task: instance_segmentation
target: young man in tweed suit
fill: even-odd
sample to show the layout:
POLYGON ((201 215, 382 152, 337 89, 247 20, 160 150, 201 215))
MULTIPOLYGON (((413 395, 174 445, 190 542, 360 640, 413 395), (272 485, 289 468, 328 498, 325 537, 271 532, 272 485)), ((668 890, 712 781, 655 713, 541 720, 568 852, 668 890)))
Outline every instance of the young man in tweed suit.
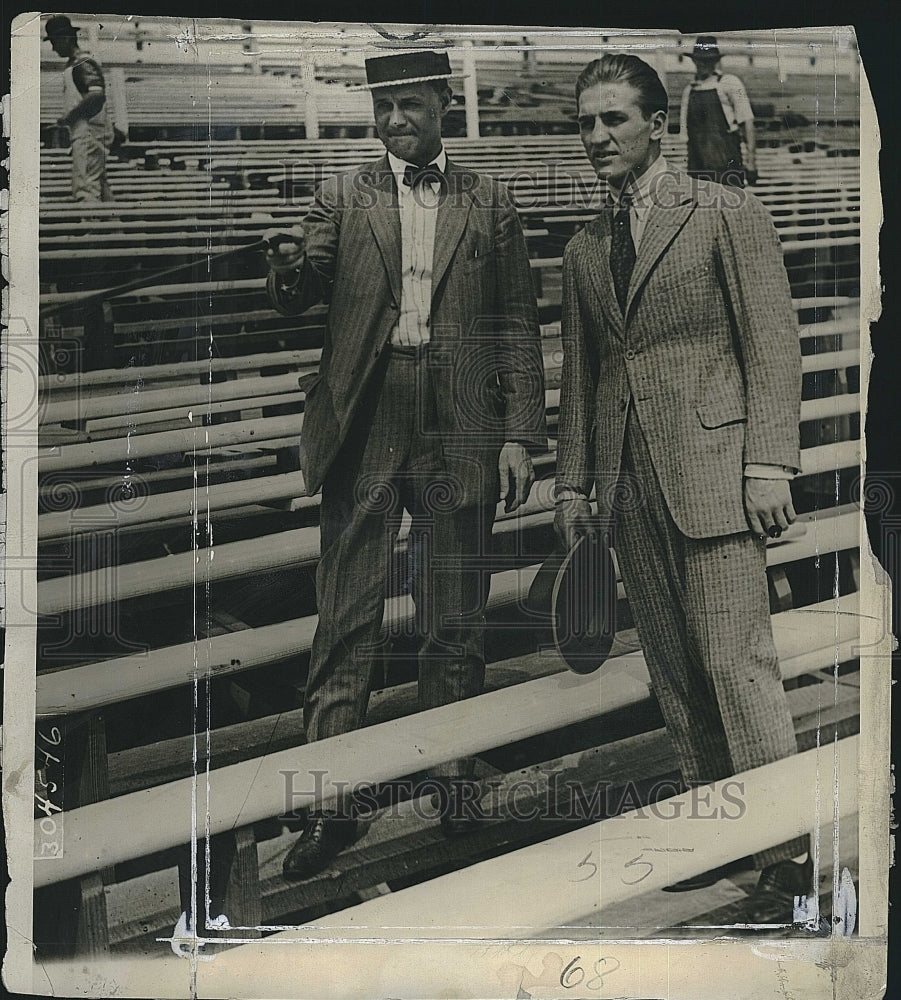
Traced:
MULTIPOLYGON (((404 507, 413 515, 410 536, 413 593, 424 642, 420 655, 420 707, 431 708, 480 693, 484 672, 483 611, 487 597, 492 524, 501 491, 511 511, 526 500, 534 477, 529 452, 547 448, 540 332, 526 245, 516 211, 503 185, 447 160, 441 141, 441 123, 451 101, 449 60, 445 53, 410 52, 366 60, 377 131, 388 153, 377 161, 325 181, 295 239, 269 251, 269 294, 276 308, 286 315, 301 313, 319 301, 329 305, 320 371, 302 381, 306 394, 301 446, 303 471, 310 494, 322 487, 320 560, 317 572, 318 623, 306 682, 304 717, 307 740, 320 740, 359 728, 364 719, 396 534, 404 507)), ((336 813, 314 812, 284 864, 287 878, 304 878, 325 866, 355 832, 346 802, 336 813)), ((445 834, 462 833, 478 815, 459 806, 475 797, 471 760, 455 760, 436 768, 445 834)))
MULTIPOLYGON (((665 161, 659 152, 668 112, 667 94, 653 68, 634 56, 608 55, 587 65, 576 85, 581 138, 598 176, 607 180, 609 208, 568 243, 563 260, 563 366, 559 431, 557 532, 566 541, 592 528, 588 495, 595 483, 601 523, 615 523, 614 546, 654 686, 686 783, 707 783, 796 753, 797 749, 772 636, 765 569, 765 536, 778 536, 795 518, 788 481, 799 471, 800 353, 789 289, 778 240, 766 209, 751 195, 692 178, 665 161), (627 479, 630 502, 615 510, 617 490, 627 479)), ((812 891, 812 870, 805 837, 755 856, 762 875, 746 907, 748 923, 792 922, 794 897, 812 891)), ((715 872, 670 888, 692 888, 717 881, 715 872)))

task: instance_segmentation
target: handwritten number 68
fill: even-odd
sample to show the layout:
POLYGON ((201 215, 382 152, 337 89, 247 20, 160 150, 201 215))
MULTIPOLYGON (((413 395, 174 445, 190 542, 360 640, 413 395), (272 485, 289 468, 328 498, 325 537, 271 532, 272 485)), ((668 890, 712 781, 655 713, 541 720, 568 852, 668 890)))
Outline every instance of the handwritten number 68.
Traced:
MULTIPOLYGON (((601 957, 594 962, 593 969, 594 974, 585 983, 585 989, 598 990, 603 989, 603 981, 604 977, 613 973, 621 966, 617 959, 601 957)), ((585 970, 578 964, 582 956, 576 956, 562 971, 559 981, 564 988, 571 989, 581 984, 585 978, 585 970)))

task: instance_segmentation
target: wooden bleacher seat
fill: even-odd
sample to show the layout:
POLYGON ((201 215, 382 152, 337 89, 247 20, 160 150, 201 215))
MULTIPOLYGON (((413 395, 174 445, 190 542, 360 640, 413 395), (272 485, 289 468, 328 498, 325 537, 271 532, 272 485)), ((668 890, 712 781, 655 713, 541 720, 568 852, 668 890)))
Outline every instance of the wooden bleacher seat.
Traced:
MULTIPOLYGON (((39 715, 85 734, 81 790, 66 803, 66 855, 34 870, 36 887, 65 883, 80 909, 71 937, 80 952, 140 948, 171 930, 184 905, 178 883, 190 838, 194 727, 210 724, 209 799, 216 888, 232 924, 249 926, 348 902, 347 895, 428 878, 441 866, 461 867, 488 852, 504 851, 494 872, 523 863, 516 853, 539 835, 582 839, 603 837, 586 814, 576 826, 519 824, 504 810, 475 840, 449 844, 405 802, 397 821, 383 808, 358 844, 331 869, 296 887, 281 881, 279 863, 294 835, 272 820, 284 810, 281 770, 323 769, 384 784, 460 754, 478 754, 481 777, 500 795, 522 775, 547 782, 550 766, 573 778, 590 802, 598 782, 652 781, 676 770, 620 584, 621 629, 602 680, 571 675, 525 626, 521 600, 550 541, 554 447, 536 463, 540 480, 525 510, 496 520, 498 551, 488 612, 499 636, 519 638, 496 644, 485 694, 467 703, 419 714, 402 649, 388 664, 370 704, 370 727, 350 737, 304 747, 300 689, 315 624, 309 575, 318 560, 318 497, 307 497, 292 457, 303 415, 297 376, 317 366, 322 310, 302 324, 276 316, 264 301, 261 259, 255 270, 218 281, 172 280, 121 297, 109 306, 110 343, 140 357, 128 366, 80 372, 48 371, 42 378, 38 597, 41 625, 37 699, 39 715), (115 609, 123 649, 76 641, 53 650, 54 631, 105 619, 115 609), (190 714, 194 684, 211 695, 209 721, 190 714), (109 819, 127 811, 140 837, 124 842, 109 819), (194 338, 211 338, 230 356, 197 357, 194 338), (150 732, 162 704, 183 720, 150 732), (168 609, 178 611, 166 635, 152 628, 168 609), (196 301, 217 302, 196 330, 196 301), (224 887, 239 872, 242 892, 224 887), (610 742, 596 735, 601 718, 610 742), (191 594, 202 608, 195 621, 191 594)), ((859 165, 815 148, 808 153, 761 150, 763 183, 756 190, 780 227, 799 323, 805 376, 803 472, 795 487, 800 524, 767 550, 774 632, 802 752, 816 741, 818 705, 828 696, 831 723, 843 738, 857 732, 857 577, 860 519, 846 488, 859 467, 858 272, 851 257, 859 243, 859 165), (848 679, 837 697, 822 669, 848 679), (818 491, 823 475, 832 482, 832 495, 818 491)), ((84 263, 97 267, 96 283, 193 256, 204 238, 224 248, 254 239, 264 229, 302 216, 309 194, 282 205, 271 177, 281 158, 296 157, 299 182, 368 159, 378 143, 262 140, 219 145, 161 142, 146 152, 185 169, 117 165, 114 180, 138 196, 89 209, 64 203, 65 157, 48 150, 43 158, 48 197, 42 206, 41 255, 42 304, 58 303, 85 288, 84 263)), ((515 181, 541 295, 550 431, 554 437, 559 396, 559 277, 562 240, 596 211, 592 180, 576 136, 447 140, 453 156, 515 181), (545 162, 564 164, 552 179, 540 173, 545 162)), ((405 633, 413 616, 409 595, 392 594, 386 606, 386 631, 405 633)), ((477 864, 458 873, 464 893, 480 878, 477 864)), ((723 861, 751 848, 738 837, 721 851, 723 861)), ((783 766, 796 776, 812 765, 804 754, 783 766)), ((688 864, 669 868, 669 880, 702 870, 688 864)), ((56 329, 73 331, 78 321, 62 313, 56 329)), ((840 753, 850 763, 854 741, 844 740, 840 753)))

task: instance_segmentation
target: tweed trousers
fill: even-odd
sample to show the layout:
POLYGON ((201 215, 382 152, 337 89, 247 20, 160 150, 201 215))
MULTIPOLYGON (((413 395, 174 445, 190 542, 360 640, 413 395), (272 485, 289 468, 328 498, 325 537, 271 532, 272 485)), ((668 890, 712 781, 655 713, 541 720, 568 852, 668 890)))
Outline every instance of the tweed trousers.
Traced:
MULTIPOLYGON (((681 534, 668 511, 638 419, 630 406, 625 437, 622 466, 625 502, 616 513, 615 550, 655 692, 685 781, 691 785, 712 782, 797 753, 793 722, 783 687, 772 633, 766 577, 765 543, 749 531, 717 537, 696 539, 681 534)), ((762 868, 807 851, 810 838, 804 836, 754 854, 755 867, 762 868)))
MULTIPOLYGON (((444 474, 431 379, 423 353, 390 347, 360 406, 359 416, 323 485, 321 512, 321 554, 316 579, 319 622, 313 641, 305 693, 304 720, 308 742, 355 730, 363 726, 376 658, 392 639, 381 634, 384 603, 388 591, 411 591, 416 607, 415 626, 422 639, 418 660, 420 709, 428 709, 480 694, 484 680, 484 610, 490 584, 488 565, 496 501, 488 483, 484 503, 461 508, 454 482, 444 474), (395 543, 405 508, 412 517, 407 558, 396 574, 395 543)), ((469 776, 472 772, 472 760, 458 759, 433 767, 434 776, 469 776)))

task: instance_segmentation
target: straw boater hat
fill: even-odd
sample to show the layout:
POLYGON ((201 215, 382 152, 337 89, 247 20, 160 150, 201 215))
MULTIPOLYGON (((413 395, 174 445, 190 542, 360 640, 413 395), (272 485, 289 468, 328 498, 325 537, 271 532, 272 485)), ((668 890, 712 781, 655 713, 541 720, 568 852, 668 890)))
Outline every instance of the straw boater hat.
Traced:
POLYGON ((431 50, 404 52, 365 59, 367 83, 353 89, 370 90, 381 87, 396 86, 451 78, 451 73, 448 53, 431 50))

